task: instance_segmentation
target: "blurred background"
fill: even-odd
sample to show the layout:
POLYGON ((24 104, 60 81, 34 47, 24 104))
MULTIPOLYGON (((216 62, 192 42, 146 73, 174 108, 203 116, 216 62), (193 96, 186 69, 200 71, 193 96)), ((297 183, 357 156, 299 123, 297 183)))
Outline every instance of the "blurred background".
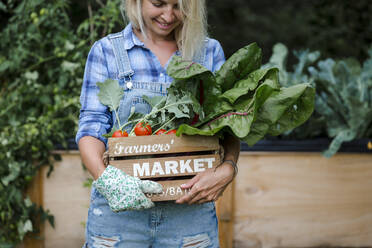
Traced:
POLYGON ((222 42, 227 56, 231 55, 234 51, 250 42, 257 42, 263 49, 264 61, 267 61, 271 54, 271 49, 275 43, 281 42, 287 46, 291 51, 304 49, 319 50, 324 57, 342 58, 352 56, 362 60, 368 56, 367 51, 372 41, 372 19, 371 15, 372 1, 364 0, 354 2, 343 0, 315 0, 311 1, 301 0, 264 0, 258 1, 234 0, 228 1, 217 0, 208 2, 209 20, 211 34, 222 42))
MULTIPOLYGON (((263 0, 259 1, 239 0, 231 0, 227 3, 222 0, 207 1, 208 9, 208 16, 210 36, 219 40, 223 45, 227 58, 238 49, 251 42, 257 42, 264 50, 264 59, 268 59, 271 53, 271 47, 278 42, 282 42, 291 50, 307 49, 320 50, 324 57, 329 56, 340 58, 352 56, 362 60, 367 58, 367 51, 372 41, 372 24, 371 19, 372 3, 368 0, 361 0, 353 2, 345 0, 315 0, 311 1, 301 0, 263 0)), ((89 17, 88 5, 91 5, 92 14, 96 14, 107 1, 73 1, 66 1, 66 13, 69 18, 69 23, 72 28, 76 28, 89 17)), ((13 9, 24 1, 9 1, 9 5, 6 0, 2 3, 0 22, 1 29, 5 28, 10 18, 14 14, 13 9)), ((116 22, 112 30, 115 32, 123 29, 122 23, 115 16, 106 16, 109 20, 113 18, 116 22)), ((115 8, 120 1, 113 1, 111 7, 115 8)), ((118 14, 117 10, 111 10, 113 14, 118 14)), ((27 3, 37 2, 31 0, 27 3)))

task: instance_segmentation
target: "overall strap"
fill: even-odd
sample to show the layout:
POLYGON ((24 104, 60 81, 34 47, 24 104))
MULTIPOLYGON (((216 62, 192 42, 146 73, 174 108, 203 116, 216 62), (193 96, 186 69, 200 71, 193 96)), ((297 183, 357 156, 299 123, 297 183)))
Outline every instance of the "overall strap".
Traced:
POLYGON ((111 42, 113 46, 113 49, 119 73, 118 76, 119 79, 122 79, 126 77, 131 77, 134 73, 134 72, 131 67, 127 50, 124 47, 124 32, 118 32, 120 33, 110 34, 108 37, 111 42))

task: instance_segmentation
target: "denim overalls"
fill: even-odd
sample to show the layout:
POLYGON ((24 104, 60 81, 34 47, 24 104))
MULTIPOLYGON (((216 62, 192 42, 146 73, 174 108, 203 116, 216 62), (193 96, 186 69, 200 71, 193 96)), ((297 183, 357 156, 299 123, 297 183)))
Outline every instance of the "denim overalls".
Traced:
MULTIPOLYGON (((93 187, 91 193, 91 197, 86 228, 86 242, 83 247, 95 248, 108 247, 133 248, 165 248, 196 247, 200 248, 209 247, 215 248, 219 247, 217 220, 214 202, 202 204, 186 205, 175 204, 174 202, 158 202, 154 208, 140 211, 125 211, 117 213, 112 212, 105 198, 93 187)), ((124 96, 120 103, 119 110, 119 115, 120 123, 124 124, 129 116, 131 107, 135 106, 136 110, 144 113, 148 113, 151 107, 142 99, 142 95, 152 96, 165 95, 167 91, 166 90, 170 83, 148 82, 137 82, 130 80, 134 73, 131 67, 127 51, 122 45, 124 41, 123 34, 121 31, 120 33, 109 35, 109 39, 112 43, 119 73, 118 76, 119 83, 124 89, 124 96)), ((204 59, 205 51, 194 59, 195 62, 203 63, 204 59)), ((112 120, 116 120, 115 115, 112 120)))

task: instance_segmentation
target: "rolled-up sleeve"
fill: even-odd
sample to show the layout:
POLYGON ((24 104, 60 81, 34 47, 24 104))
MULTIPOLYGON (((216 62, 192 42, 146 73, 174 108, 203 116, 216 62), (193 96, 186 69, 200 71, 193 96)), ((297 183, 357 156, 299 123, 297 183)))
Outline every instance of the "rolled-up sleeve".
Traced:
POLYGON ((99 41, 94 44, 89 52, 85 68, 83 83, 80 98, 81 109, 80 110, 78 131, 75 138, 76 143, 78 144, 80 139, 85 136, 91 136, 96 138, 107 144, 107 139, 101 135, 108 133, 112 125, 112 116, 108 108, 102 104, 100 102, 98 98, 99 87, 97 86, 97 82, 103 82, 109 77, 108 74, 107 63, 100 43, 99 41))

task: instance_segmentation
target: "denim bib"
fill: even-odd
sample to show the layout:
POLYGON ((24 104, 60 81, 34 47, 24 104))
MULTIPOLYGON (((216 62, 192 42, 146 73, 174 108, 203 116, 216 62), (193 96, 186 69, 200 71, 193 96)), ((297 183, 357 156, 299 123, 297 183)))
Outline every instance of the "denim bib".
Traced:
MULTIPOLYGON (((149 113, 151 110, 151 106, 144 100, 142 96, 145 95, 149 97, 160 96, 165 96, 167 93, 167 88, 170 86, 171 82, 167 83, 159 82, 143 82, 133 81, 132 77, 135 73, 131 66, 127 50, 124 47, 124 35, 123 31, 118 33, 109 35, 108 37, 112 44, 116 62, 118 69, 118 78, 119 84, 124 90, 124 95, 120 102, 118 113, 121 125, 126 123, 130 114, 131 108, 135 106, 135 111, 145 114, 149 113)), ((193 61, 197 63, 204 64, 206 51, 206 46, 204 46, 200 53, 194 57, 193 61)), ((116 117, 113 115, 114 125, 117 125, 116 117)), ((129 132, 132 126, 128 126, 124 128, 129 132)))

